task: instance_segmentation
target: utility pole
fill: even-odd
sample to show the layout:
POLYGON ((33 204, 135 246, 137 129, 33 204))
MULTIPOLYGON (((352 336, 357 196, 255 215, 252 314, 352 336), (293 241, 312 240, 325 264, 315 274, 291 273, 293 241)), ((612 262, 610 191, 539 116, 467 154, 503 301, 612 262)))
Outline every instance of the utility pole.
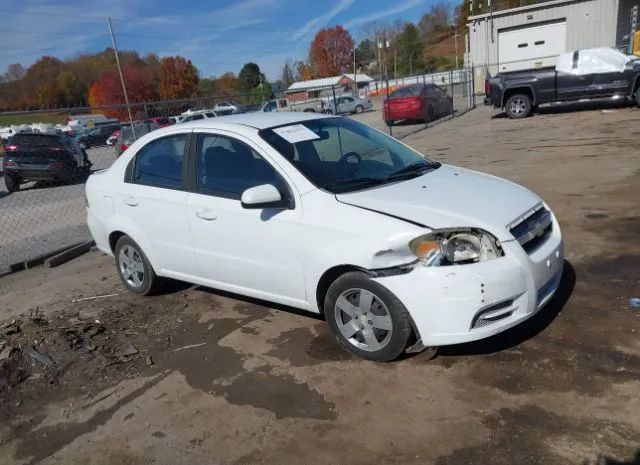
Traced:
POLYGON ((354 41, 353 58, 353 66, 354 86, 354 98, 359 98, 358 86, 357 79, 357 75, 356 54, 356 46, 354 41))
MULTIPOLYGON (((382 35, 382 41, 378 41, 378 49, 382 51, 384 60, 386 65, 387 59, 387 50, 389 46, 389 42, 386 38, 386 35, 382 35)), ((389 103, 389 85, 388 66, 385 66, 385 71, 386 93, 386 99, 388 105, 389 103)), ((392 135, 392 128, 393 127, 389 126, 389 134, 392 135)))
POLYGON ((125 83, 119 59, 119 55, 113 31, 110 17, 107 17, 108 28, 110 34, 115 56, 117 66, 120 78, 129 117, 130 125, 131 123, 132 134, 135 140, 137 139, 134 125, 129 101, 125 83))
POLYGON ((458 37, 456 25, 454 24, 453 23, 452 27, 454 34, 455 54, 455 66, 457 70, 458 68, 458 48, 457 37, 458 37))

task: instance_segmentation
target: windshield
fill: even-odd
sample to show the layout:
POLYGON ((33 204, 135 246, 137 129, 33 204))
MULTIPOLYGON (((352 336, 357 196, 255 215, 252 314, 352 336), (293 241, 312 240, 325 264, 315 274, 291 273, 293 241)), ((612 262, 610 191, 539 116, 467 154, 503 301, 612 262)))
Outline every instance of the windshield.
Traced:
POLYGON ((368 126, 348 118, 325 118, 306 121, 260 131, 261 137, 293 164, 301 173, 315 185, 334 193, 348 192, 420 175, 427 171, 438 167, 440 163, 432 162, 394 139, 368 126))

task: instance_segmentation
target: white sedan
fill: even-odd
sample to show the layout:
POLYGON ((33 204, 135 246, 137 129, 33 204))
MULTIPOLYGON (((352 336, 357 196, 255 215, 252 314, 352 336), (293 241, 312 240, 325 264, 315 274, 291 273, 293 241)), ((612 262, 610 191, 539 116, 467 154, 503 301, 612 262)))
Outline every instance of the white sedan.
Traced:
POLYGON ((157 290, 165 278, 172 278, 323 314, 341 346, 363 358, 388 362, 406 351, 471 341, 491 336, 526 321, 548 302, 560 284, 563 267, 563 244, 559 225, 548 206, 535 193, 505 180, 432 161, 393 138, 349 118, 303 113, 244 113, 154 130, 131 145, 109 169, 93 174, 86 183, 88 224, 99 249, 115 256, 118 273, 129 291, 147 295, 157 290))

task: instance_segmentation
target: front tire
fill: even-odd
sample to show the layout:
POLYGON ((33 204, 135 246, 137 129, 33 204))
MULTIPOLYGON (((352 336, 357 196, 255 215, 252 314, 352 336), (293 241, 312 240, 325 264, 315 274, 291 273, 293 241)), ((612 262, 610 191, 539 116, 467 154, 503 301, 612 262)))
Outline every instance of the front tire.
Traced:
POLYGON ((11 175, 6 174, 4 177, 5 179, 5 185, 8 192, 11 193, 18 191, 20 187, 20 180, 17 178, 11 175))
POLYGON ((528 95, 524 94, 516 94, 509 97, 506 102, 505 107, 505 112, 509 118, 514 119, 519 119, 524 118, 530 115, 532 111, 533 107, 531 99, 528 95))
POLYGON ((388 362, 394 360, 403 353, 412 334, 412 328, 410 316, 403 304, 393 293, 363 272, 349 272, 338 278, 330 287, 325 298, 324 309, 325 317, 340 346, 346 350, 360 357, 377 362, 388 362))
POLYGON ((142 295, 151 295, 157 292, 162 286, 162 280, 156 274, 146 256, 137 243, 128 236, 124 235, 117 242, 115 248, 116 267, 119 275, 124 285, 132 292, 142 295))
POLYGON ((363 113, 364 109, 365 108, 361 105, 357 105, 355 108, 355 112, 356 114, 363 113))

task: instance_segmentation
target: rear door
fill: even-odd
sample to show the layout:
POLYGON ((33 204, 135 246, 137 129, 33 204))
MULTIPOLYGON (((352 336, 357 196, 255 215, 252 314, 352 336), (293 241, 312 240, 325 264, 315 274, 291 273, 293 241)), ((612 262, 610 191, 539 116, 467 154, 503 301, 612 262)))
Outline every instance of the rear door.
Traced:
POLYGON ((575 50, 572 59, 572 67, 571 72, 558 72, 556 80, 556 94, 559 100, 570 100, 590 97, 594 96, 593 89, 595 75, 591 74, 582 75, 578 73, 579 68, 580 52, 575 50))
POLYGON ((138 242, 148 255, 156 271, 162 275, 169 275, 176 278, 193 276, 196 272, 196 266, 190 242, 190 235, 186 212, 186 165, 183 161, 187 152, 190 133, 183 130, 176 130, 176 132, 150 141, 137 152, 128 165, 122 189, 115 194, 115 205, 116 213, 124 217, 123 222, 132 225, 131 236, 138 242))
POLYGON ((355 112, 355 102, 354 98, 350 97, 342 97, 339 101, 339 109, 338 113, 351 113, 355 112))

